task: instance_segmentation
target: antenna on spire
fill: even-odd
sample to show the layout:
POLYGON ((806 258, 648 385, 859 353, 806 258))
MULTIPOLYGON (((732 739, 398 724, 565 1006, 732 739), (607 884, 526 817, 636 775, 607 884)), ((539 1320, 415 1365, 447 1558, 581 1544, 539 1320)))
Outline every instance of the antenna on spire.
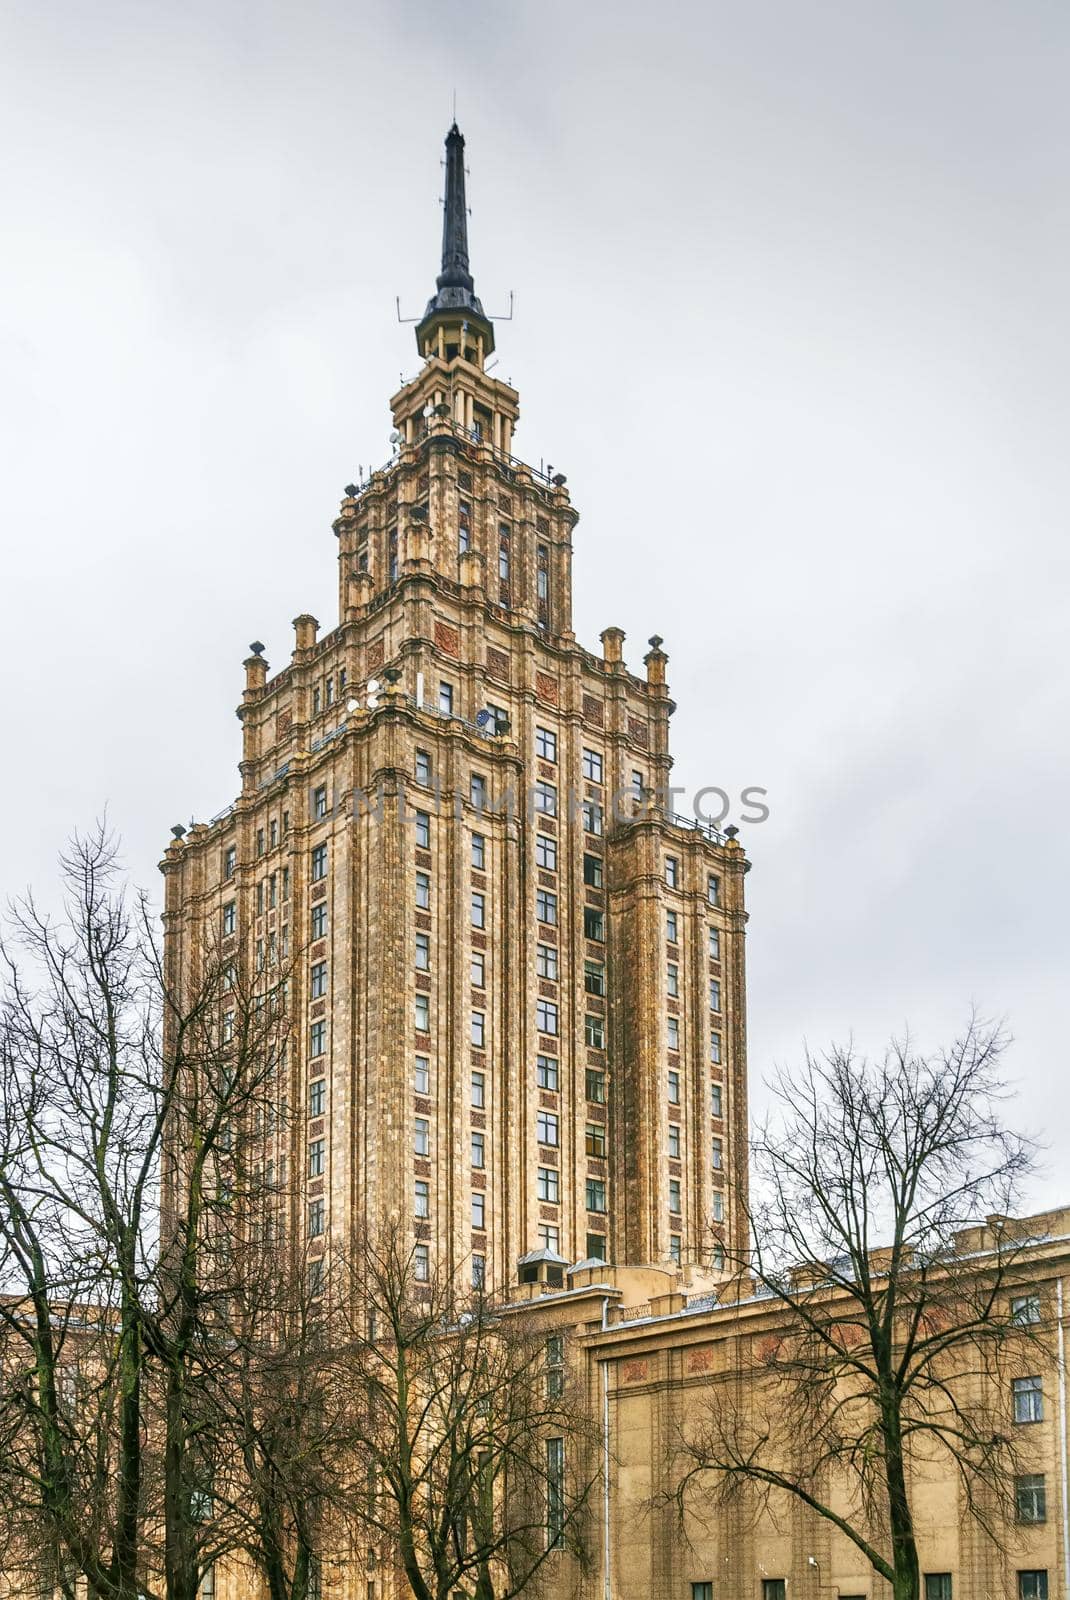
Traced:
POLYGON ((452 94, 452 122, 456 124, 457 114, 457 97, 456 88, 454 88, 452 94))

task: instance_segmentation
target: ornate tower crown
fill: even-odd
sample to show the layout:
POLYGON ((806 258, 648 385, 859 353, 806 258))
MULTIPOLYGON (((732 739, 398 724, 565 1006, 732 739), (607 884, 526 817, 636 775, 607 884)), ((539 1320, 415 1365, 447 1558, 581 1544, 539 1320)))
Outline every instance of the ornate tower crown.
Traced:
POLYGON ((446 361, 460 355, 479 367, 494 348, 493 327, 475 293, 469 262, 465 187, 464 138, 454 122, 446 137, 445 185, 441 271, 436 280, 436 289, 416 330, 417 345, 421 355, 439 354, 446 361))

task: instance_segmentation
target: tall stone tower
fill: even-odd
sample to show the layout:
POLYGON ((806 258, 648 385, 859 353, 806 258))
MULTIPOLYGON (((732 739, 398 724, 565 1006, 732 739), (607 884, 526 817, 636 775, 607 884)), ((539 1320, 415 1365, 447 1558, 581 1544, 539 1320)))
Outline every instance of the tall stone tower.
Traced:
POLYGON ((265 1166, 279 1176, 279 1223, 318 1255, 357 1226, 396 1216, 410 1229, 419 1269, 436 1262, 496 1288, 538 1276, 556 1284, 578 1259, 671 1263, 717 1275, 719 1241, 739 1234, 746 1179, 746 1118, 743 851, 735 840, 669 814, 659 798, 670 784, 668 659, 654 636, 640 678, 625 667, 621 630, 606 628, 600 656, 580 646, 572 629, 572 538, 577 519, 563 476, 548 477, 513 454, 519 394, 485 369, 495 332, 475 293, 468 255, 463 136, 454 125, 447 136, 442 269, 416 335, 422 369, 391 400, 396 451, 389 463, 346 491, 338 518, 339 622, 322 637, 313 616, 297 616, 292 659, 272 676, 259 644, 244 665, 242 791, 234 806, 167 849, 165 931, 172 972, 180 972, 207 930, 248 967, 292 959, 293 1044, 280 1094, 288 1110, 265 1136, 265 1166))

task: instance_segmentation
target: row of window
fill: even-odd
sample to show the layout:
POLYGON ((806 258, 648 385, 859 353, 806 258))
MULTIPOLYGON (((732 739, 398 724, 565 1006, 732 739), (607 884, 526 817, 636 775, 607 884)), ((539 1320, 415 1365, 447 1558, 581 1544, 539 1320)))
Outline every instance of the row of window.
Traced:
MULTIPOLYGON (((536 1112, 536 1131, 539 1144, 547 1148, 560 1148, 560 1118, 557 1112, 541 1109, 536 1112)), ((606 1125, 596 1122, 586 1122, 584 1139, 586 1156, 603 1160, 607 1153, 606 1125)), ((430 1119, 418 1115, 414 1122, 414 1155, 427 1158, 431 1152, 431 1136, 430 1119)), ((471 1166, 482 1170, 486 1164, 486 1136, 482 1131, 473 1130, 471 1136, 471 1166)), ((483 1085, 481 1080, 480 1091, 482 1096, 483 1085)))
MULTIPOLYGON (((1047 1569, 1018 1569, 1017 1574, 1017 1600, 1048 1600, 1049 1593, 1047 1569)), ((952 1573, 928 1573, 924 1575, 924 1600, 953 1600, 953 1588, 952 1573)), ((844 1600, 864 1600, 864 1597, 845 1597, 844 1600)), ((782 1588, 779 1596, 774 1596, 772 1600, 780 1600, 784 1593, 782 1588)), ((709 1600, 713 1589, 700 1599, 709 1600)))
POLYGON ((332 706, 335 702, 336 681, 339 696, 344 692, 347 681, 347 671, 344 667, 338 670, 337 680, 332 676, 328 676, 322 684, 314 685, 312 691, 312 715, 317 715, 323 710, 332 706))

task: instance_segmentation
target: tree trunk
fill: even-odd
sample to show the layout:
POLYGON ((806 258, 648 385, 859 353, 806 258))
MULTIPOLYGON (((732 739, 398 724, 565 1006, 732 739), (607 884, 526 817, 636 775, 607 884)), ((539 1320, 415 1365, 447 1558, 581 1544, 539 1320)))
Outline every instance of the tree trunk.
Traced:
POLYGON ((889 1515, 894 1577, 892 1585, 893 1600, 920 1600, 920 1570, 912 1514, 908 1492, 898 1405, 893 1401, 884 1407, 885 1471, 888 1494, 889 1515))

